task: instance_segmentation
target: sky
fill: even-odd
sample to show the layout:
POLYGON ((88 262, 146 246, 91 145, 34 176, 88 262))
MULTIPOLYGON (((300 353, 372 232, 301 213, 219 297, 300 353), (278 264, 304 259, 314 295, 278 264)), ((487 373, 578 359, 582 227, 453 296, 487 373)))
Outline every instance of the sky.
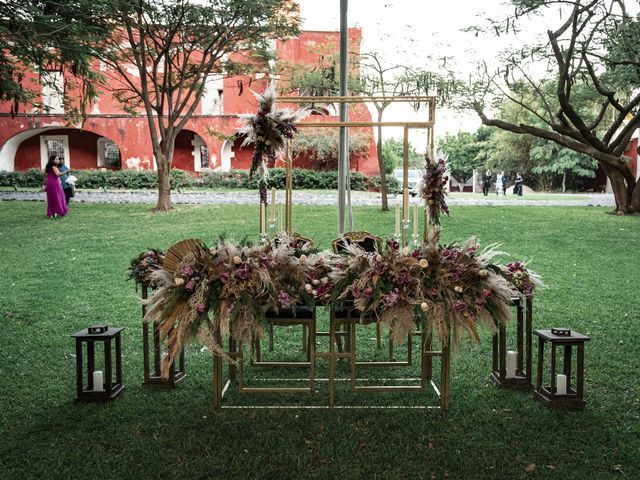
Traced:
MULTIPOLYGON (((425 65, 429 56, 437 58, 448 57, 447 65, 463 73, 470 65, 469 59, 481 56, 490 58, 503 46, 500 40, 478 38, 460 30, 473 24, 481 24, 483 19, 506 11, 504 3, 496 0, 451 0, 445 1, 417 0, 349 0, 348 21, 350 27, 361 27, 363 37, 361 52, 379 52, 387 62, 416 65, 425 65)), ((299 0, 304 30, 339 30, 340 0, 299 0)), ((476 114, 463 115, 457 112, 438 109, 436 116, 435 136, 461 131, 475 131, 481 124, 476 114)), ((410 106, 391 106, 385 113, 384 120, 397 120, 418 121, 426 119, 424 115, 416 114, 410 106)), ((424 147, 424 133, 412 132, 411 143, 417 146, 420 152, 424 147)), ((382 135, 401 137, 401 130, 387 128, 382 135)), ((438 68, 439 61, 428 64, 432 68, 438 68)))

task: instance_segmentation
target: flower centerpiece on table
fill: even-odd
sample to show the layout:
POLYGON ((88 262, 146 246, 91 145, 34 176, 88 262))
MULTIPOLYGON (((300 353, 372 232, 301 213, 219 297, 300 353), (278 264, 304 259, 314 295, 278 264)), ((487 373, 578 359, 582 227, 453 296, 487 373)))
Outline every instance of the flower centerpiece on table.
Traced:
POLYGON ((510 320, 510 292, 508 284, 499 273, 499 268, 490 262, 497 252, 490 248, 478 254, 478 246, 472 239, 461 246, 454 244, 441 248, 429 242, 416 249, 401 248, 396 240, 388 240, 384 252, 365 255, 358 253, 347 258, 348 264, 336 284, 335 301, 353 299, 354 306, 363 316, 374 316, 391 331, 391 337, 394 342, 402 341, 414 328, 415 321, 422 321, 426 334, 437 334, 442 345, 447 345, 451 337, 453 345, 457 347, 464 335, 478 341, 477 324, 482 323, 495 333, 498 324, 510 320))
POLYGON ((161 268, 162 260, 164 256, 164 252, 154 249, 150 249, 131 259, 129 270, 129 279, 134 279, 136 286, 140 285, 154 288, 155 286, 152 281, 151 273, 161 268))
POLYGON ((180 242, 169 249, 163 269, 152 274, 159 287, 150 301, 145 320, 158 323, 162 341, 167 340, 167 354, 162 365, 162 374, 167 375, 172 362, 183 348, 196 337, 211 349, 214 354, 231 360, 225 352, 222 343, 222 337, 228 334, 237 341, 248 342, 252 337, 262 337, 265 313, 269 309, 292 308, 303 303, 313 304, 314 296, 304 290, 313 267, 304 254, 297 256, 289 241, 283 241, 276 245, 266 242, 256 245, 248 243, 235 243, 221 238, 213 248, 207 248, 199 239, 180 242))

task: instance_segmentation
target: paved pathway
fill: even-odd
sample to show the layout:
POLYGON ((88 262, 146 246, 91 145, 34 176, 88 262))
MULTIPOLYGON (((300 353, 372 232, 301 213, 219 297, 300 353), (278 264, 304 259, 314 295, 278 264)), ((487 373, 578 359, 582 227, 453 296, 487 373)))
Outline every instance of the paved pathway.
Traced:
MULTIPOLYGON (((496 196, 465 198, 449 197, 448 205, 524 205, 547 206, 615 206, 613 195, 609 194, 562 194, 554 195, 544 194, 542 200, 528 199, 524 200, 513 196, 501 197, 496 196)), ((255 204, 257 200, 257 193, 252 191, 235 191, 220 193, 180 193, 172 192, 172 202, 178 204, 255 204)), ((155 204, 158 194, 149 192, 95 192, 78 192, 72 202, 101 203, 138 203, 155 204)), ((294 193, 293 199, 295 204, 313 205, 337 205, 337 193, 294 193)), ((45 201, 45 192, 24 192, 0 191, 0 200, 45 201)), ((380 204, 380 198, 379 194, 367 192, 352 192, 352 205, 370 205, 375 206, 380 204)), ((401 201, 401 197, 390 196, 390 204, 394 205, 396 201, 401 201)), ((284 192, 280 191, 277 197, 277 202, 284 202, 284 192)), ((417 203, 418 199, 412 198, 410 203, 417 203)))

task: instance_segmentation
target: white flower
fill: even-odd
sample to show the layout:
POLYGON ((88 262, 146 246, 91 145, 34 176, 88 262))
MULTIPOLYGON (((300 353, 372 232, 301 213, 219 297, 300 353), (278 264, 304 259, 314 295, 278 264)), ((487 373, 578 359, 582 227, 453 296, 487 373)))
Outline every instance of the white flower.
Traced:
POLYGON ((181 285, 185 283, 184 279, 180 277, 175 277, 174 280, 176 285, 181 285))
POLYGON ((212 248, 209 249, 210 254, 212 255, 216 255, 217 253, 217 249, 212 247, 212 248))
POLYGON ((301 255, 299 259, 301 263, 302 262, 306 262, 307 260, 307 256, 303 254, 304 255, 301 255))
POLYGON ((459 293, 462 293, 463 292, 463 288, 460 286, 455 286, 454 290, 459 293))
POLYGON ((420 308, 421 308, 423 312, 427 312, 428 308, 428 304, 426 302, 422 302, 424 303, 421 303, 420 308))
POLYGON ((313 285, 316 286, 320 284, 320 281, 317 279, 313 279, 312 282, 313 285))
POLYGON ((317 295, 317 290, 313 289, 311 293, 315 296, 317 295))
POLYGON ((313 289, 311 285, 312 284, 307 283, 306 285, 305 283, 305 290, 307 293, 311 293, 313 289))
POLYGON ((382 255, 378 254, 377 256, 376 254, 375 260, 378 262, 382 262, 383 260, 383 259, 382 255))
POLYGON ((402 254, 405 255, 409 255, 410 251, 409 247, 404 247, 402 250, 402 254))
POLYGON ((328 277, 324 276, 326 277, 322 277, 321 282, 322 285, 326 285, 327 284, 329 280, 328 277))
POLYGON ((478 272, 481 277, 487 277, 488 275, 488 270, 484 269, 482 269, 478 272))
POLYGON ((425 259, 421 259, 419 262, 419 266, 422 268, 427 268, 429 265, 428 261, 425 259))
POLYGON ((233 260, 234 264, 238 265, 242 263, 242 259, 238 256, 234 256, 233 260))

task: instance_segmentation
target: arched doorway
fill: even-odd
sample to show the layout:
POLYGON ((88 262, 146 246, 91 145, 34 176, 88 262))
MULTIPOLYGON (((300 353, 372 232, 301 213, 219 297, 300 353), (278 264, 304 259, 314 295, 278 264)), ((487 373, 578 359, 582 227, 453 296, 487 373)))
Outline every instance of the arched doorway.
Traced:
POLYGON ((182 130, 178 135, 175 141, 174 155, 173 157, 172 168, 195 172, 199 172, 204 169, 208 169, 214 166, 215 159, 211 157, 206 143, 200 135, 190 130, 182 130))
POLYGON ((32 168, 43 169, 50 155, 54 154, 62 156, 68 166, 77 169, 96 169, 100 168, 115 169, 121 169, 120 149, 117 144, 109 139, 89 131, 76 129, 55 127, 47 127, 21 132, 10 139, 4 144, 0 153, 0 163, 3 169, 21 171, 32 168))

